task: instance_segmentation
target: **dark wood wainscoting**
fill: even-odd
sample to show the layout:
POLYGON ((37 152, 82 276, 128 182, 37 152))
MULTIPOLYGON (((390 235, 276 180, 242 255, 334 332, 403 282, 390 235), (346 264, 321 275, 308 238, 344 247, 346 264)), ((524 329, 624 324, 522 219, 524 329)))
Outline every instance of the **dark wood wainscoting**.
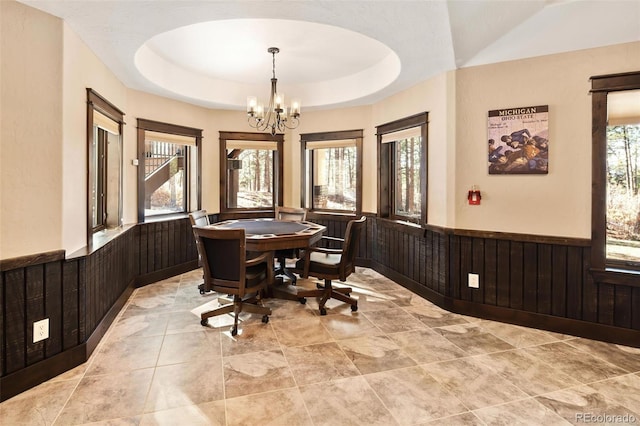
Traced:
MULTIPOLYGON (((448 229, 435 227, 420 228, 412 225, 368 215, 367 234, 359 251, 366 254, 360 265, 370 267, 444 308, 459 313, 633 346, 640 347, 640 287, 636 285, 611 284, 595 281, 590 270, 591 249, 590 240, 582 239, 448 229), (468 273, 479 274, 480 285, 478 289, 468 288, 468 273)), ((347 220, 326 215, 322 220, 314 216, 310 219, 328 227, 327 235, 342 236, 347 220)))
POLYGON ((136 282, 138 286, 147 284, 197 268, 197 251, 190 221, 185 219, 138 224, 136 228, 139 233, 139 239, 138 252, 133 254, 139 257, 139 271, 136 282))
POLYGON ((0 304, 3 313, 0 318, 0 402, 86 361, 136 286, 182 273, 197 268, 197 254, 190 224, 187 218, 162 222, 141 224, 132 227, 96 250, 84 250, 66 259, 64 251, 38 254, 2 261, 0 275, 0 304), (33 344, 33 322, 49 318, 49 338, 33 344))
POLYGON ((591 249, 589 240, 528 235, 432 228, 424 230, 423 238, 415 227, 377 219, 373 262, 373 267, 419 294, 446 309, 459 313, 633 346, 640 347, 640 288, 636 285, 613 284, 595 281, 590 270, 591 249), (468 273, 479 274, 480 285, 478 289, 468 287, 468 273))
MULTIPOLYGON (((371 267, 438 305, 454 312, 628 345, 640 347, 640 285, 611 284, 594 281, 590 268, 590 240, 447 229, 435 227, 422 228, 368 214, 366 232, 360 238, 358 265, 371 267), (474 272, 480 277, 480 289, 468 288, 467 275, 474 272)), ((197 268, 197 253, 189 221, 187 218, 135 225, 98 249, 66 257, 62 250, 0 261, 0 268, 0 345, 0 400, 4 400, 57 375, 86 361, 135 287, 153 282, 197 268), (33 322, 49 317, 50 338, 33 344, 33 322)), ((309 213, 309 220, 327 226, 327 236, 343 237, 347 223, 353 216, 309 213)), ((220 217, 211 215, 212 223, 220 217)))
POLYGON ((449 296, 450 291, 447 285, 447 240, 444 231, 440 229, 425 229, 415 226, 385 219, 376 219, 374 225, 375 235, 372 260, 387 272, 392 271, 394 280, 399 275, 413 283, 412 290, 427 289, 440 295, 449 296))
POLYGON ((562 239, 534 236, 504 234, 500 235, 476 232, 458 231, 450 236, 450 284, 453 298, 493 306, 561 318, 572 319, 586 324, 598 324, 640 331, 640 287, 595 282, 590 271, 591 248, 589 240, 573 239, 562 239), (480 278, 480 289, 468 288, 467 273, 477 273, 480 278))

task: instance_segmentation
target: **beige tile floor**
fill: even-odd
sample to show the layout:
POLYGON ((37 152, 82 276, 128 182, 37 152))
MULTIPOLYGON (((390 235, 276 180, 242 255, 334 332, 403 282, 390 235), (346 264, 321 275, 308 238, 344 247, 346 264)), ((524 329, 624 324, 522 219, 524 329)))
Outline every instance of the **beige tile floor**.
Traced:
MULTIPOLYGON (((347 280, 359 301, 359 310, 353 314, 348 306, 331 300, 328 315, 319 316, 315 299, 304 305, 294 301, 265 300, 274 311, 268 324, 262 324, 260 316, 245 314, 237 337, 230 336, 231 316, 212 318, 208 327, 201 326, 197 313, 217 304, 217 294, 199 295, 200 270, 137 289, 87 363, 0 404, 0 425, 70 425, 74 424, 137 425, 401 425, 429 424, 460 425, 526 424, 537 425, 640 422, 640 349, 632 348, 452 314, 437 307, 369 269, 361 268, 347 280)), ((300 286, 315 286, 314 280, 299 280, 300 286)))

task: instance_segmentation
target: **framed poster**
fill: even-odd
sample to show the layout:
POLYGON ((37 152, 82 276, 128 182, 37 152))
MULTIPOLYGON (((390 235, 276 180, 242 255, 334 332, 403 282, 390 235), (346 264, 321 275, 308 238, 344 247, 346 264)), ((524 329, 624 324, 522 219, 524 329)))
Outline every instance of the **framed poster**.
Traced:
POLYGON ((548 154, 548 105, 494 110, 488 112, 488 166, 489 174, 547 174, 549 161, 548 154))

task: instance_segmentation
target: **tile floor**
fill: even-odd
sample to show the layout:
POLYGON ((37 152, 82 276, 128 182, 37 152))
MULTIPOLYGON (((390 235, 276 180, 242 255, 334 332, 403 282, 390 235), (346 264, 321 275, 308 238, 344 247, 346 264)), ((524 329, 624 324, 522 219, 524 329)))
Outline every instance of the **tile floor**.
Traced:
MULTIPOLYGON (((211 318, 209 327, 201 326, 197 312, 217 304, 216 294, 199 295, 200 270, 137 289, 87 363, 0 404, 0 425, 58 425, 91 424, 114 425, 419 425, 425 424, 466 425, 521 424, 542 425, 596 423, 640 423, 640 349, 631 348, 473 318, 446 312, 369 269, 360 268, 348 280, 359 300, 359 310, 353 314, 347 305, 330 300, 328 316, 319 316, 314 299, 303 305, 295 301, 265 300, 274 311, 268 324, 263 324, 259 315, 244 314, 239 336, 230 336, 231 316, 211 318)), ((299 280, 299 286, 315 286, 314 280, 299 280)))

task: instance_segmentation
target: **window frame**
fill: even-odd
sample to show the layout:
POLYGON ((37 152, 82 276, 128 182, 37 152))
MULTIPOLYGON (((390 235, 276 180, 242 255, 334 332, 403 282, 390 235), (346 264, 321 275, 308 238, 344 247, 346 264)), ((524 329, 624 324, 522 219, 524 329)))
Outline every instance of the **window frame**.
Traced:
MULTIPOLYGON (((142 118, 137 118, 137 138, 138 146, 137 150, 138 166, 138 223, 144 223, 147 219, 154 220, 165 217, 170 217, 178 214, 185 215, 191 210, 200 210, 202 202, 201 178, 202 162, 202 129, 198 129, 185 126, 156 121, 142 118), (196 179, 195 186, 197 206, 194 209, 190 202, 194 183, 192 181, 189 173, 185 173, 187 192, 185 196, 187 200, 186 211, 182 213, 173 213, 154 215, 146 219, 145 210, 145 131, 150 131, 172 135, 191 137, 195 138, 196 160, 196 164, 191 166, 196 168, 196 179)), ((187 154, 184 161, 189 161, 187 154)))
POLYGON ((363 129, 323 132, 300 134, 301 156, 301 206, 305 207, 310 213, 336 214, 360 216, 362 211, 362 162, 363 129), (354 139, 356 151, 356 194, 355 211, 348 210, 326 209, 314 209, 312 196, 313 192, 313 152, 309 153, 309 164, 307 164, 307 151, 313 151, 308 149, 307 143, 312 142, 326 142, 353 139, 354 139))
POLYGON ((263 217, 266 215, 275 216, 275 207, 282 205, 284 191, 283 182, 283 172, 284 156, 283 152, 284 144, 284 135, 280 134, 272 135, 268 133, 242 132, 219 131, 220 163, 220 209, 221 219, 241 217, 263 217), (263 208, 230 208, 227 202, 228 198, 227 159, 227 141, 266 142, 276 142, 277 146, 277 151, 273 156, 273 206, 267 209, 263 208))
POLYGON ((423 112, 375 127, 376 131, 378 150, 378 217, 417 224, 423 227, 427 226, 428 194, 428 112, 423 112), (395 142, 382 142, 383 135, 409 129, 419 127, 422 140, 422 151, 420 159, 421 213, 420 218, 416 219, 401 215, 395 214, 395 194, 396 190, 395 169, 395 142))
POLYGON ((591 77, 592 88, 590 93, 592 98, 592 194, 591 217, 592 226, 591 235, 591 271, 596 281, 614 284, 623 284, 628 285, 634 282, 637 287, 637 282, 640 275, 640 267, 628 263, 606 258, 606 235, 607 147, 607 134, 608 112, 607 101, 608 93, 615 92, 640 89, 640 71, 626 73, 595 76, 591 77))
MULTIPOLYGON (((87 243, 91 244, 94 234, 107 228, 106 223, 106 216, 103 216, 101 222, 97 226, 93 226, 93 220, 92 211, 93 203, 91 193, 92 179, 95 174, 99 174, 100 177, 99 182, 103 193, 102 202, 103 212, 107 202, 107 166, 106 149, 104 153, 103 159, 100 163, 102 167, 97 170, 92 161, 95 152, 94 147, 94 111, 97 111, 118 124, 118 143, 122 154, 123 141, 124 113, 119 109, 91 88, 86 88, 87 98, 87 243)), ((122 157, 119 166, 120 173, 118 193, 119 215, 118 222, 121 226, 122 213, 123 187, 123 164, 122 157)))

